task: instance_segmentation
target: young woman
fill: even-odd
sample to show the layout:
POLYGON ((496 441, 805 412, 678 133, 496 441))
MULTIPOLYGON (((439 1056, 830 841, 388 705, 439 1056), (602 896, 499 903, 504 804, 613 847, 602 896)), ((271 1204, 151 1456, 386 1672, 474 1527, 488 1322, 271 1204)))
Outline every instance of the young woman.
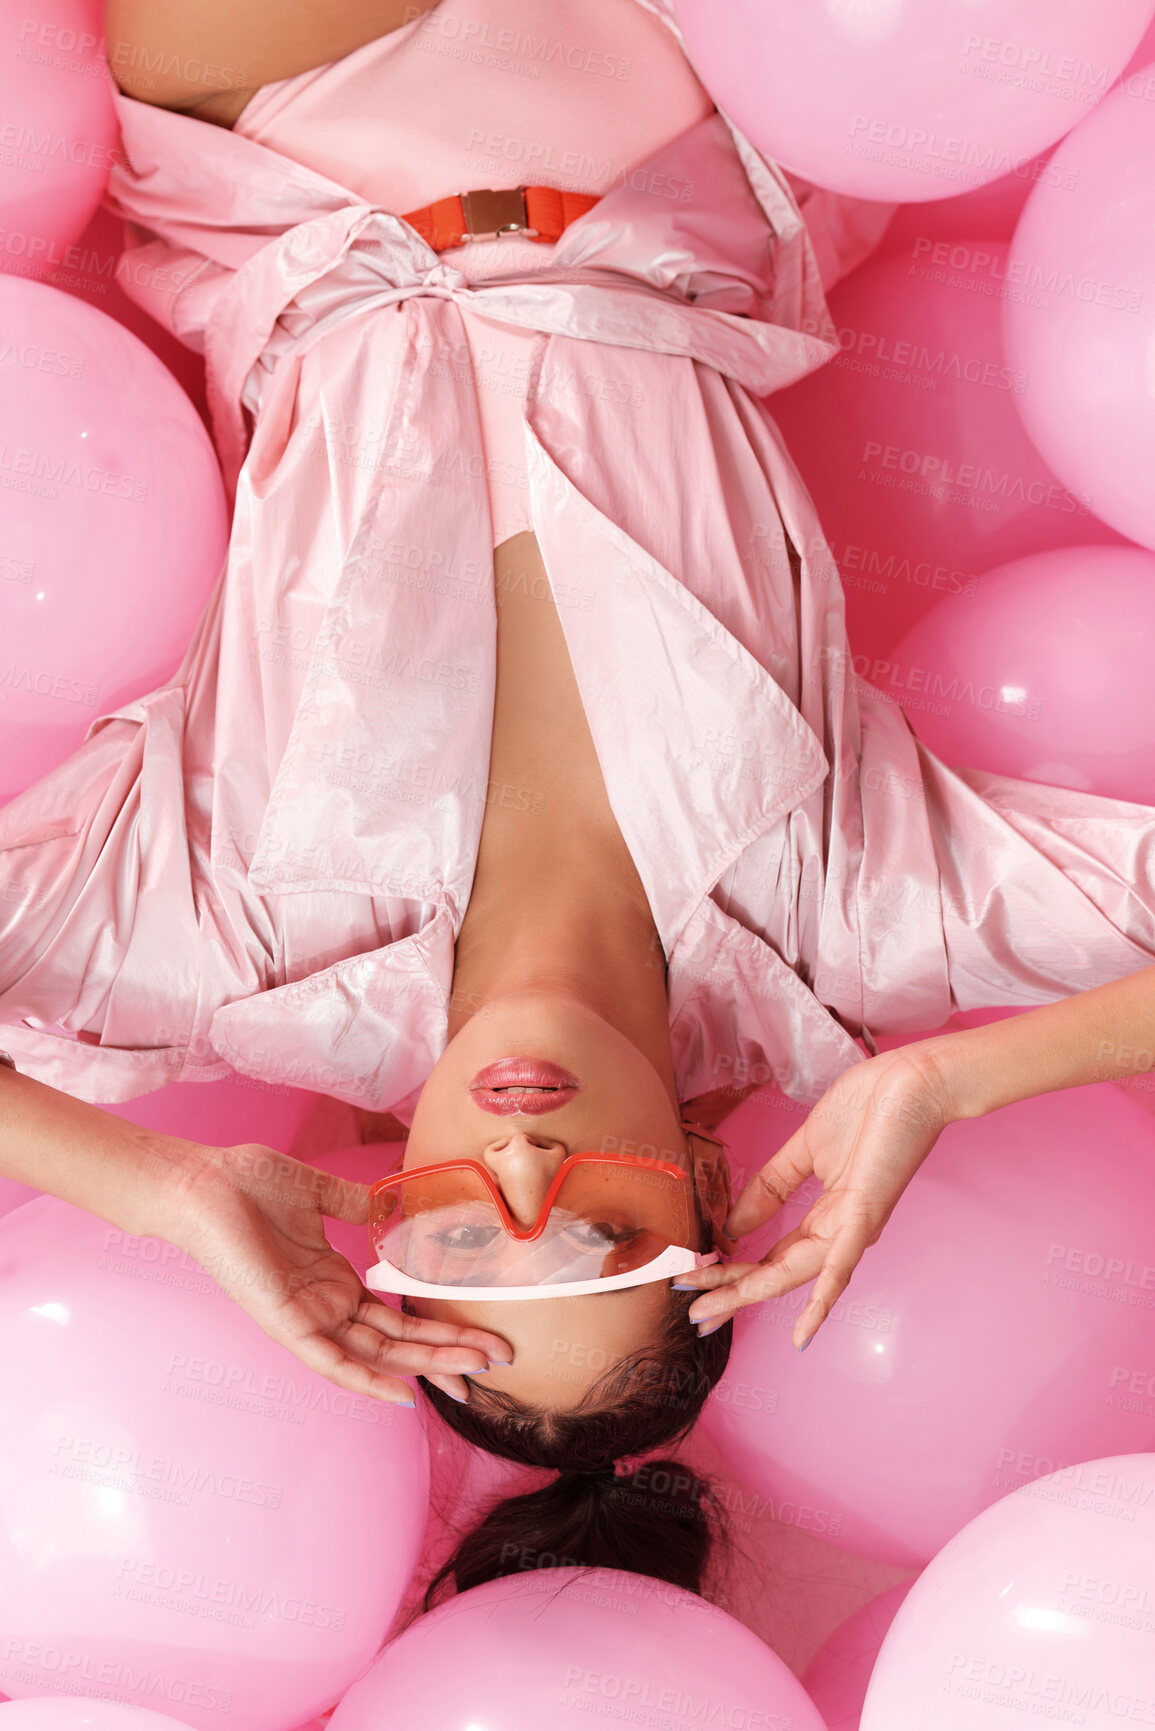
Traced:
POLYGON ((1155 1009, 1155 811, 943 765, 918 745, 898 710, 851 674, 838 577, 810 502, 761 400, 836 352, 822 289, 869 251, 887 212, 793 186, 719 114, 689 67, 670 17, 646 0, 449 0, 418 10, 396 0, 110 1, 107 30, 127 153, 109 197, 128 223, 125 286, 205 358, 218 446, 236 506, 226 574, 173 683, 100 721, 79 753, 0 813, 0 1010, 16 1072, 0 1069, 1 1172, 190 1250, 274 1337, 341 1386, 404 1402, 414 1371, 448 1422, 488 1450, 562 1475, 473 1536, 449 1570, 460 1586, 516 1566, 528 1549, 698 1581, 706 1528, 698 1486, 673 1509, 613 1464, 679 1438, 724 1368, 733 1309, 815 1279, 793 1338, 805 1347, 946 1122, 1047 1089, 1125 1073, 1155 1009), (382 1304, 324 1238, 324 1215, 365 1222, 369 1193, 259 1148, 210 1149, 134 1131, 95 1106, 230 1068, 409 1118, 407 1193, 488 1200, 501 1267, 520 1276, 577 1221, 595 1286, 562 1294, 556 1267, 514 1299, 406 1289, 403 1311, 382 1304), (766 1075, 815 1108, 794 1140, 748 1184, 732 1214, 716 1145, 696 1133, 766 1075), (825 1193, 764 1266, 696 1264, 764 1219, 813 1170, 825 1193), (874 1033, 941 1025, 954 1008, 1046 1003, 1013 1021, 871 1057, 874 1033), (548 1203, 580 1155, 617 1158, 613 1210, 548 1203), (677 1291, 621 1248, 648 1235, 683 1253, 677 1291))

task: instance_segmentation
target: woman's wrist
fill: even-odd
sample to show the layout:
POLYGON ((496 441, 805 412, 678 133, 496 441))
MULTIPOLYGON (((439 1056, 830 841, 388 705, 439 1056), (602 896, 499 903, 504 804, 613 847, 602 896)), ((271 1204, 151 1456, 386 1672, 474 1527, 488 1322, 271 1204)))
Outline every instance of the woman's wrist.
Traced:
POLYGON ((0 1175, 80 1207, 133 1236, 157 1236, 176 1242, 173 1234, 183 1217, 183 1198, 205 1155, 197 1144, 151 1131, 4 1067, 0 1071, 0 1175))
POLYGON ((996 1052, 986 1042, 972 1040, 968 1036, 985 1033, 985 1028, 954 1032, 914 1043, 902 1051, 922 1070, 941 1105, 946 1123, 984 1115, 1000 1103, 993 1097, 998 1090, 992 1087, 993 1071, 1001 1071, 996 1052))
POLYGON ((950 1120, 982 1116, 1001 1107, 1046 1092, 1104 1081, 1122 1081, 1155 1067, 1155 970, 1154 966, 1050 1004, 971 1028, 933 1037, 903 1050, 941 1078, 942 1100, 950 1120))

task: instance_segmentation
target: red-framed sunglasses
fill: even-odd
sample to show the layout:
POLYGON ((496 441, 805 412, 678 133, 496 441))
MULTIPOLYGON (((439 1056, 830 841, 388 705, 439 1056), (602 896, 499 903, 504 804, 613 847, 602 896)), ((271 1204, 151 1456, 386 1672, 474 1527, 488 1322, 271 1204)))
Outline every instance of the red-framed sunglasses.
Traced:
POLYGON ((369 1231, 377 1263, 365 1278, 371 1289, 411 1295, 486 1298, 539 1298, 609 1291, 681 1274, 719 1259, 716 1252, 703 1256, 688 1247, 694 1215, 694 1179, 682 1166, 638 1156, 582 1151, 566 1156, 551 1182, 534 1222, 522 1226, 514 1218, 491 1173, 479 1162, 464 1158, 411 1169, 379 1180, 369 1191, 369 1231))

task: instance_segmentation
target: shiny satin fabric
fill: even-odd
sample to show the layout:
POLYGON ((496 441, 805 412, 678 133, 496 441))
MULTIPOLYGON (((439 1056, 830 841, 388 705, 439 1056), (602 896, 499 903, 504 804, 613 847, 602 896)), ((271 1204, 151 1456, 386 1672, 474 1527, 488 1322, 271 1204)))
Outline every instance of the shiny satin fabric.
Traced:
MULTIPOLYGON (((762 399, 832 358, 836 345, 822 290, 878 238, 878 212, 793 185, 716 112, 656 152, 646 166, 693 183, 691 203, 658 198, 633 174, 563 234, 544 270, 469 281, 394 215, 248 138, 120 98, 127 166, 115 170, 110 199, 129 224, 124 286, 206 359, 216 439, 236 509, 226 571, 172 683, 96 722, 75 756, 0 812, 0 1038, 26 1072, 88 1100, 117 1102, 168 1083, 238 1071, 384 1111, 412 1097, 445 1045, 454 945, 472 880, 488 788, 495 649, 491 522, 467 321, 481 314, 537 333, 524 422, 530 508, 614 812, 646 889, 668 961, 672 1041, 681 1097, 771 1077, 798 1100, 812 1101, 882 1033, 937 1026, 959 1007, 1041 1003, 1155 961, 1155 809, 945 767, 919 745, 897 706, 853 674, 837 573, 811 502, 762 399)), ((558 790, 517 789, 528 803, 558 790)))

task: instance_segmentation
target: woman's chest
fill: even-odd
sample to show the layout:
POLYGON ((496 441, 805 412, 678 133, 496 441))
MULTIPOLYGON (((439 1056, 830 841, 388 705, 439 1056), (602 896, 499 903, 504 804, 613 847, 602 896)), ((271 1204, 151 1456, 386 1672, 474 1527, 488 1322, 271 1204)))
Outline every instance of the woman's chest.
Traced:
POLYGON ((545 856, 618 833, 559 612, 535 535, 522 532, 495 548, 496 664, 493 728, 478 870, 482 872, 499 851, 545 856))
POLYGON ((341 57, 295 77, 262 86, 235 120, 235 130, 325 174, 385 210, 405 212, 462 189, 542 184, 602 194, 655 149, 709 113, 713 106, 668 27, 636 0, 441 0, 433 8, 414 5, 408 22, 341 57))

